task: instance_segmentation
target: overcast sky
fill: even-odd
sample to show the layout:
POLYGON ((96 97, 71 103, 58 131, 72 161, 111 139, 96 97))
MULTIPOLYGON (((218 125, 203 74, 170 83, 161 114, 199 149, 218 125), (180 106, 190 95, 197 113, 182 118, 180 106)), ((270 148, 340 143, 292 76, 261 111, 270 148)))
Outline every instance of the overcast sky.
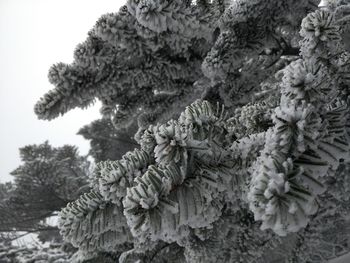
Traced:
POLYGON ((38 144, 48 140, 55 146, 70 144, 78 146, 82 154, 86 154, 89 148, 89 143, 76 134, 80 127, 100 117, 98 105, 85 110, 76 109, 57 119, 50 121, 38 120, 32 111, 35 103, 44 93, 53 88, 47 79, 47 73, 50 66, 57 62, 71 63, 73 56, 73 52, 77 44, 84 41, 88 32, 102 14, 109 12, 116 12, 125 1, 119 0, 0 0, 0 139, 0 182, 11 180, 10 171, 14 170, 20 163, 19 158, 18 148, 30 144, 38 144))

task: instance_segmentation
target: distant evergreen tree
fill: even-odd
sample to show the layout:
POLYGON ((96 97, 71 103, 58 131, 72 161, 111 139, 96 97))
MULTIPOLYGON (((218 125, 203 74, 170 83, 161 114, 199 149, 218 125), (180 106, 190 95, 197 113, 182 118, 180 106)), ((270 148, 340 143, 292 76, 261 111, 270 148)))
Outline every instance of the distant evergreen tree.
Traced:
POLYGON ((67 145, 57 148, 50 146, 48 142, 38 145, 30 145, 20 148, 21 165, 11 173, 14 177, 14 182, 7 185, 5 194, 1 194, 0 205, 0 232, 21 231, 35 232, 40 231, 55 231, 56 227, 48 226, 44 220, 54 215, 70 202, 74 200, 82 193, 88 190, 88 183, 89 163, 85 157, 79 155, 75 147, 67 145))
POLYGON ((109 119, 101 119, 95 121, 90 124, 85 126, 79 130, 78 134, 83 136, 85 140, 90 140, 90 146, 91 146, 89 154, 94 158, 95 162, 110 160, 115 160, 120 159, 122 155, 138 146, 137 142, 134 140, 132 135, 135 134, 136 127, 130 127, 125 130, 117 130, 109 119))
POLYGON ((5 245, 0 243, 0 262, 3 263, 70 263, 71 254, 65 252, 61 250, 60 245, 52 244, 48 248, 26 247, 21 247, 10 245, 5 245))
POLYGON ((98 99, 102 101, 103 119, 84 127, 80 132, 92 145, 91 155, 99 162, 90 181, 90 189, 61 210, 59 226, 64 239, 79 249, 72 261, 106 262, 116 260, 122 262, 325 262, 350 251, 350 208, 349 204, 350 188, 349 88, 350 74, 350 2, 346 0, 328 0, 319 8, 320 0, 237 0, 233 1, 129 0, 118 12, 103 15, 89 33, 87 40, 76 48, 72 64, 57 63, 49 70, 49 81, 56 86, 35 104, 35 111, 40 119, 52 119, 76 107, 84 108, 98 99), (138 145, 133 146, 132 135, 138 145))

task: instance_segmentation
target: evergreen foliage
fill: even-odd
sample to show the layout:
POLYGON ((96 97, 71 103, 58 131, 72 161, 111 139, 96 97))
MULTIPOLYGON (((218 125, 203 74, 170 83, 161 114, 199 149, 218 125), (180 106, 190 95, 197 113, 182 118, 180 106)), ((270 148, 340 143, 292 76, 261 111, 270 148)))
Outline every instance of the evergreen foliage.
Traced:
POLYGON ((123 129, 116 130, 112 122, 108 119, 101 119, 92 122, 88 125, 86 125, 79 130, 78 134, 83 136, 85 139, 90 141, 90 149, 89 154, 93 157, 96 162, 111 160, 115 160, 120 159, 122 155, 138 146, 136 142, 129 134, 134 134, 138 127, 130 127, 129 129, 121 130, 123 129))
POLYGON ((58 244, 53 244, 46 248, 26 247, 19 247, 2 243, 0 243, 0 262, 5 263, 70 263, 71 254, 64 252, 58 244))
POLYGON ((31 232, 42 231, 55 230, 55 228, 47 225, 44 220, 54 215, 70 202, 78 198, 80 194, 84 192, 88 182, 89 163, 86 158, 79 155, 75 147, 67 145, 55 148, 46 143, 35 145, 28 145, 20 149, 21 165, 11 173, 14 177, 14 183, 2 186, 5 190, 0 193, 0 207, 1 211, 0 216, 0 232, 23 231, 27 231, 31 232))
POLYGON ((224 1, 130 0, 117 13, 103 15, 89 33, 88 39, 77 47, 73 64, 56 64, 50 69, 49 79, 56 86, 35 105, 38 118, 51 119, 76 107, 85 107, 98 98, 103 102, 102 112, 107 119, 96 122, 80 131, 101 152, 115 148, 120 160, 109 160, 100 153, 94 155, 99 162, 90 181, 90 192, 82 195, 61 211, 59 225, 63 237, 79 249, 74 261, 91 260, 100 252, 113 254, 121 262, 324 262, 349 252, 349 196, 350 142, 349 131, 350 2, 342 0, 326 1, 322 8, 317 0, 237 0, 230 3, 224 1), (101 139, 114 137, 117 142, 125 134, 134 135, 139 146, 132 150, 124 142, 108 149, 101 139), (99 126, 103 135, 94 137, 94 126, 99 126))

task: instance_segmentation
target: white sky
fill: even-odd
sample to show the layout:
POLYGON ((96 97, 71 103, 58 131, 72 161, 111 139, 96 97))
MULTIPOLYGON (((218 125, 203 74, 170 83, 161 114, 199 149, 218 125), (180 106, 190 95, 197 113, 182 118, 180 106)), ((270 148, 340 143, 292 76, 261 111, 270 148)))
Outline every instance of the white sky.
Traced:
POLYGON ((0 139, 0 183, 11 180, 9 173, 20 164, 18 148, 30 144, 39 144, 48 139, 53 146, 60 146, 66 144, 78 145, 81 154, 86 154, 89 148, 89 142, 76 134, 80 127, 100 117, 98 104, 86 110, 76 109, 59 118, 49 122, 38 120, 33 112, 33 107, 36 101, 46 92, 53 87, 47 80, 47 73, 50 66, 57 62, 71 63, 73 56, 73 52, 77 44, 84 41, 88 32, 102 14, 109 12, 117 12, 120 6, 125 3, 125 0, 101 0, 97 1, 87 0, 0 0, 0 139))

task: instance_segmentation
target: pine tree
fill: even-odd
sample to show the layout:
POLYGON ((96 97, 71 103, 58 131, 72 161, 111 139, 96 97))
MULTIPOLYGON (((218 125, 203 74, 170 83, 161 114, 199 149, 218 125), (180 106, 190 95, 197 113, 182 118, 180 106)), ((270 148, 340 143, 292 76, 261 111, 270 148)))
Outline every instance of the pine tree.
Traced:
MULTIPOLYGON (((90 181, 90 191, 69 204, 61 211, 59 225, 63 238, 79 249, 74 260, 92 259, 99 252, 112 254, 121 262, 325 262, 349 251, 349 198, 350 140, 349 136, 350 26, 350 3, 345 0, 328 0, 319 8, 319 0, 239 0, 233 1, 130 0, 116 13, 103 15, 89 33, 87 40, 77 47, 73 64, 56 64, 49 70, 49 79, 55 86, 34 107, 39 118, 52 119, 76 107, 87 107, 97 98, 103 102, 101 112, 107 119, 98 123, 106 126, 106 131, 119 140, 125 131, 134 131, 137 146, 117 160, 107 160, 100 152, 94 156, 99 162, 90 181)), ((103 152, 112 149, 103 147, 89 126, 81 133, 103 152)), ((119 146, 114 146, 119 155, 125 149, 123 140, 119 146)))
POLYGON ((85 139, 90 141, 90 148, 89 154, 94 158, 95 162, 110 160, 116 160, 121 158, 126 152, 131 150, 138 146, 137 142, 133 138, 130 134, 135 134, 137 127, 130 127, 127 129, 115 129, 112 122, 108 119, 100 119, 95 121, 94 121, 88 125, 86 125, 79 130, 78 134, 83 136, 85 139))
POLYGON ((68 145, 60 147, 52 147, 47 141, 38 145, 30 145, 20 148, 20 156, 22 164, 11 173, 14 177, 14 182, 3 185, 4 191, 0 191, 0 206, 1 210, 0 217, 0 232, 15 232, 20 231, 31 232, 54 231, 58 229, 45 223, 46 219, 57 214, 60 210, 70 202, 74 201, 82 193, 88 190, 89 163, 85 157, 79 155, 76 147, 68 145))
POLYGON ((66 253, 61 249, 59 245, 52 244, 48 247, 44 248, 30 247, 19 247, 11 245, 7 245, 0 243, 0 262, 5 263, 65 263, 69 263, 71 256, 69 253, 66 253))

